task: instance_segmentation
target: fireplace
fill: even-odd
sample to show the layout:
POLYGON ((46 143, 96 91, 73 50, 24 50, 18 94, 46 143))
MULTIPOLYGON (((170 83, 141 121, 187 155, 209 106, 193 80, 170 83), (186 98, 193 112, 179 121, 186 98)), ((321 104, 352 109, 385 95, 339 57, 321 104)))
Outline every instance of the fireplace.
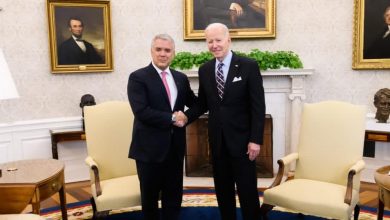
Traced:
MULTIPOLYGON (((306 97, 305 86, 305 79, 314 73, 314 69, 281 69, 277 70, 272 70, 262 71, 264 91, 265 93, 266 113, 272 115, 272 127, 277 131, 273 135, 272 141, 273 170, 277 171, 278 167, 277 160, 292 152, 296 152, 298 143, 301 109, 306 97)), ((185 71, 189 79, 191 87, 196 94, 199 86, 198 75, 197 71, 185 71)), ((189 153, 189 163, 199 163, 190 159, 195 155, 189 153)), ((294 170, 294 166, 290 166, 285 169, 294 170)), ((203 141, 195 139, 195 143, 203 141)), ((192 144, 190 140, 188 144, 192 144)))
MULTIPOLYGON (((185 159, 185 166, 186 176, 193 177, 212 177, 212 173, 211 156, 210 150, 208 142, 208 129, 207 125, 208 121, 207 115, 204 115, 194 122, 190 124, 187 128, 187 149, 185 159)), ((273 152, 272 131, 273 127, 271 115, 267 114, 266 116, 264 132, 264 141, 259 155, 256 160, 257 174, 258 177, 267 178, 273 178, 273 152)))

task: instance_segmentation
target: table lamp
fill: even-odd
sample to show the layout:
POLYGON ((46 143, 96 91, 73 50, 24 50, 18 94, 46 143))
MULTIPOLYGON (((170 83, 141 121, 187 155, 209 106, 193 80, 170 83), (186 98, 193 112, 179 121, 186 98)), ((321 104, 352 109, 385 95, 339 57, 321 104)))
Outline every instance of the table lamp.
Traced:
MULTIPOLYGON (((11 73, 9 70, 7 63, 5 60, 3 52, 0 47, 0 100, 5 99, 9 99, 18 98, 19 96, 18 92, 16 89, 14 81, 12 78, 11 73)), ((2 176, 2 172, 0 168, 0 177, 2 176)))
MULTIPOLYGON (((0 50, 0 100, 18 98, 19 96, 17 91, 13 80, 7 64, 3 53, 1 47, 0 50)), ((2 172, 0 168, 0 177, 2 176, 2 172)))
POLYGON ((12 77, 5 59, 2 49, 0 47, 0 100, 18 98, 19 96, 17 91, 12 77))

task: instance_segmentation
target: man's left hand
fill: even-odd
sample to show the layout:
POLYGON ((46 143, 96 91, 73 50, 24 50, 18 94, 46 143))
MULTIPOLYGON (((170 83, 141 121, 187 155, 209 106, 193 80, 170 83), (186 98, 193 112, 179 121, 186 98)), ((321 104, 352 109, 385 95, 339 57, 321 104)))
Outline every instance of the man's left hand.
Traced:
POLYGON ((188 119, 185 114, 181 111, 178 111, 174 113, 176 116, 176 122, 174 124, 175 126, 180 127, 184 127, 186 124, 188 120, 188 119))
POLYGON ((259 154, 260 153, 261 145, 251 142, 249 142, 248 147, 248 149, 247 154, 249 155, 249 159, 252 161, 256 159, 256 158, 259 154))

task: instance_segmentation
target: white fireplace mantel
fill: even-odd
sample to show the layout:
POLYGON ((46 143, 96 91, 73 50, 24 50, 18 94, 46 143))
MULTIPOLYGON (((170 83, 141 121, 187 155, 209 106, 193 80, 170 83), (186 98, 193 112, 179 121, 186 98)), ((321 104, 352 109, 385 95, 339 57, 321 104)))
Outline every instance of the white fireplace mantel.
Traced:
MULTIPOLYGON (((277 70, 272 70, 262 71, 263 80, 263 84, 265 92, 267 114, 271 114, 273 121, 273 141, 274 145, 273 149, 274 171, 277 170, 277 160, 282 157, 291 152, 295 152, 297 149, 301 113, 303 102, 306 98, 305 87, 305 78, 313 74, 315 69, 279 69, 277 70)), ((191 86, 195 93, 197 93, 198 87, 198 75, 197 71, 191 70, 189 71, 183 71, 189 78, 191 86)))

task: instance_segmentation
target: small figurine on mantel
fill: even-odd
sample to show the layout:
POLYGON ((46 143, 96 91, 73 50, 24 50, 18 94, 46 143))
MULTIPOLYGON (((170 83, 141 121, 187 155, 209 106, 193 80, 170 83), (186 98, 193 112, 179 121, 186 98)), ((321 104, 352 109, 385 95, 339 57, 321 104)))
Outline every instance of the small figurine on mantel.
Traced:
POLYGON ((89 106, 96 105, 95 98, 90 94, 86 94, 81 97, 80 106, 82 109, 82 122, 83 130, 85 130, 84 117, 84 106, 89 106))
POLYGON ((381 123, 387 123, 388 117, 389 119, 390 109, 390 89, 386 88, 382 88, 375 93, 374 100, 374 104, 377 109, 376 115, 375 117, 378 121, 376 122, 381 123))

